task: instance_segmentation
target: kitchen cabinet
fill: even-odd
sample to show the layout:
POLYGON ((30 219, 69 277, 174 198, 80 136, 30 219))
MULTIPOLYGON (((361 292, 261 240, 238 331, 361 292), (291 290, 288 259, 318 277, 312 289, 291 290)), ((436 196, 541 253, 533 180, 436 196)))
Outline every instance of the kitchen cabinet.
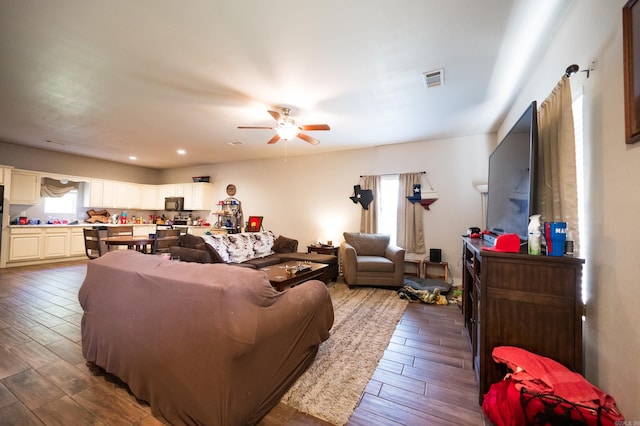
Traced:
POLYGON ((154 234, 156 231, 156 226, 154 225, 134 225, 133 230, 134 235, 139 236, 146 236, 150 234, 154 234))
POLYGON ((110 209, 142 209, 143 193, 142 185, 124 182, 91 179, 85 187, 85 192, 84 203, 85 207, 90 207, 110 209))
POLYGON ((83 226, 67 226, 63 225, 49 226, 26 226, 22 227, 12 226, 8 228, 9 234, 9 249, 8 266, 17 265, 45 263, 55 261, 61 261, 85 256, 83 226))
POLYGON ((102 207, 103 180, 96 180, 92 179, 87 182, 84 187, 84 199, 83 197, 85 207, 102 207))
MULTIPOLYGON (((0 166, 0 185, 8 185, 9 181, 9 177, 12 169, 13 168, 9 167, 0 166)), ((5 195, 7 192, 7 188, 5 188, 5 195)))
POLYGON ((42 240, 42 229, 34 228, 30 228, 18 229, 14 228, 10 230, 9 257, 8 261, 19 261, 36 260, 40 259, 42 240))
POLYGON ((33 205, 38 204, 40 197, 40 174, 35 172, 19 170, 14 169, 11 173, 11 180, 10 203, 12 204, 33 205))
POLYGON ((185 184, 185 210, 211 210, 213 207, 213 186, 209 183, 193 183, 189 184, 185 184))
POLYGON ((70 249, 70 230, 67 228, 50 228, 44 230, 43 236, 44 238, 44 250, 42 256, 43 258, 62 257, 68 256, 70 249))
POLYGON ((156 185, 142 185, 142 202, 141 209, 146 210, 164 210, 164 199, 162 199, 162 203, 159 202, 158 195, 158 189, 156 185))
POLYGON ((85 256, 85 244, 83 228, 75 227, 71 228, 70 235, 70 247, 69 256, 85 256))

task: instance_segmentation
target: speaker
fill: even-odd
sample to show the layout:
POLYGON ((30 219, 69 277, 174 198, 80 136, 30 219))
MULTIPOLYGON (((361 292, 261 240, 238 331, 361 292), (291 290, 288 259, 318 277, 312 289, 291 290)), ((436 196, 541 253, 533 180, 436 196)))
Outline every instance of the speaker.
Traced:
POLYGON ((433 248, 431 250, 430 248, 429 261, 434 262, 442 262, 441 249, 433 248))

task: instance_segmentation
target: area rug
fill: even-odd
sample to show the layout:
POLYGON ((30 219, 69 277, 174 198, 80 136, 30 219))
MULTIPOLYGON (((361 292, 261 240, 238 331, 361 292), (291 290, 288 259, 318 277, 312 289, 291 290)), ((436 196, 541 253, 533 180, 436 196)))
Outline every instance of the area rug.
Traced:
POLYGON ((399 298, 396 291, 383 289, 364 287, 355 287, 351 289, 343 283, 332 283, 329 288, 334 308, 335 319, 329 339, 321 344, 315 361, 282 398, 281 402, 298 410, 338 425, 346 424, 386 348, 408 302, 399 298))

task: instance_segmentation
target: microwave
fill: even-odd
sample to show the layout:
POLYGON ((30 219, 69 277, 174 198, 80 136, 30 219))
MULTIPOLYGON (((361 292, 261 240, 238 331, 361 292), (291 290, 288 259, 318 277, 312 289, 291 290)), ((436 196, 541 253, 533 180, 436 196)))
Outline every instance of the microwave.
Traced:
POLYGON ((166 197, 165 200, 165 205, 164 210, 167 211, 184 211, 184 197, 166 197))

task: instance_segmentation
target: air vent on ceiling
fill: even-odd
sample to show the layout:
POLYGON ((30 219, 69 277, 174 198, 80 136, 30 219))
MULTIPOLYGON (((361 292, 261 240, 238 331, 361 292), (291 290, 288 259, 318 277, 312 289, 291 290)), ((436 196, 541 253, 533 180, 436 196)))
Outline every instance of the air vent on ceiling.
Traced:
POLYGON ((444 85, 444 68, 441 69, 425 72, 423 74, 425 88, 431 88, 444 85))

